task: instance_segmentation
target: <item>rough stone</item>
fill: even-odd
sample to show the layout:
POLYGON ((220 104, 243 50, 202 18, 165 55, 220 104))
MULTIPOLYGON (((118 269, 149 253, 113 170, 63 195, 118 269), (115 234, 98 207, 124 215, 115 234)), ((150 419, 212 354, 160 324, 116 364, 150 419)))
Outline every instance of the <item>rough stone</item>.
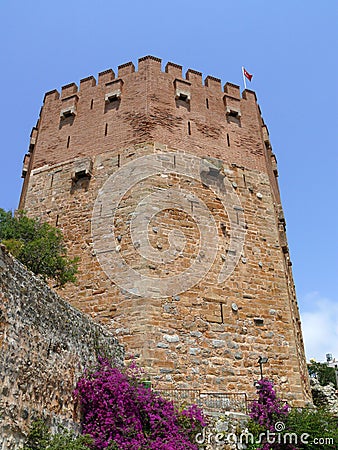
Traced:
POLYGON ((38 277, 29 272, 0 245, 0 377, 2 382, 0 404, 0 449, 5 450, 17 449, 23 443, 31 422, 39 417, 43 417, 53 423, 76 429, 75 419, 77 412, 74 408, 72 393, 78 380, 85 368, 96 362, 98 354, 102 354, 113 357, 117 364, 122 365, 124 353, 123 349, 111 333, 63 300, 38 277))
MULTIPOLYGON (((140 60, 138 70, 134 71, 132 65, 122 66, 115 81, 123 83, 120 103, 113 108, 105 104, 106 84, 114 80, 113 72, 100 76, 97 84, 82 82, 76 93, 75 85, 46 94, 38 125, 33 129, 30 162, 24 182, 20 204, 28 213, 59 227, 63 231, 70 256, 80 257, 80 271, 77 286, 68 286, 60 292, 65 299, 112 331, 122 328, 130 328, 130 335, 118 335, 128 352, 140 355, 140 364, 164 388, 184 386, 216 390, 220 377, 204 362, 210 357, 222 357, 225 366, 233 364, 236 378, 233 390, 255 394, 251 379, 260 372, 256 362, 261 353, 270 356, 266 369, 268 375, 277 378, 287 374, 289 382, 278 386, 284 399, 302 407, 311 395, 304 352, 299 314, 293 282, 274 157, 267 128, 261 116, 255 93, 248 90, 241 94, 238 87, 227 82, 223 92, 220 82, 209 76, 203 85, 202 77, 194 71, 188 71, 186 83, 190 90, 191 101, 188 105, 176 98, 176 83, 182 83, 182 71, 177 65, 167 64, 167 71, 162 72, 160 59, 145 57, 140 60), (99 254, 94 248, 91 229, 94 204, 107 180, 131 163, 144 174, 150 167, 141 163, 141 157, 159 155, 169 170, 138 182, 132 176, 125 180, 130 186, 108 222, 114 229, 114 236, 122 236, 120 252, 110 252, 115 264, 120 256, 131 269, 147 279, 159 278, 175 289, 165 299, 152 291, 149 295, 139 296, 139 285, 128 278, 128 289, 108 277, 98 261, 109 257, 109 253, 99 254), (195 261, 204 264, 212 245, 199 252, 201 237, 192 213, 200 217, 196 199, 200 199, 213 217, 215 225, 208 221, 205 228, 208 233, 214 229, 217 238, 216 253, 209 271, 186 290, 176 278, 195 261), (158 213, 154 201, 149 209, 149 221, 135 241, 131 235, 134 215, 146 198, 166 199, 172 189, 183 194, 188 208, 165 208, 158 213), (178 173, 177 154, 190 155, 199 158, 199 166, 208 166, 198 180, 178 173), (230 339, 219 335, 225 331, 231 334, 242 332, 238 350, 243 354, 243 360, 235 360, 232 352, 212 343, 230 339), (230 249, 231 219, 234 224, 242 224, 245 231, 243 250, 230 249), (163 340, 163 333, 180 337, 180 346, 173 355, 155 345, 163 340), (227 261, 240 256, 245 257, 247 263, 238 262, 229 276, 221 282, 219 276, 227 266, 227 261), (60 123, 60 111, 76 102, 77 115, 60 123), (201 354, 189 356, 189 348, 196 346, 186 339, 198 331, 201 354), (87 167, 92 177, 74 182, 73 174, 76 167, 87 167), (180 296, 175 314, 171 314, 163 307, 176 295, 180 296), (144 238, 149 241, 149 249, 157 255, 154 260, 143 257, 144 238), (172 381, 168 381, 160 371, 169 361, 172 365, 172 381), (177 250, 178 239, 173 230, 183 232, 186 244, 177 250), (191 373, 195 358, 200 360, 200 373, 191 373), (226 113, 234 108, 242 111, 239 119, 226 113), (224 189, 227 201, 237 198, 230 208, 224 206, 224 189), (264 321, 262 326, 255 325, 253 317, 261 317, 264 321), (165 259, 170 247, 176 251, 174 257, 165 259), (239 305, 236 314, 231 309, 231 303, 239 305), (276 333, 271 338, 266 337, 267 330, 276 333), (282 346, 279 333, 289 345, 282 346), (273 316, 268 312, 272 309, 281 312, 273 316), (277 353, 281 356, 277 359, 271 357, 277 353), (156 247, 160 241, 162 249, 156 247)), ((102 229, 101 237, 108 237, 102 229)))
POLYGON ((180 341, 179 336, 175 334, 176 335, 167 335, 167 334, 163 336, 163 340, 164 338, 167 342, 171 343, 175 343, 180 341))
POLYGON ((213 339, 212 342, 212 346, 215 348, 221 348, 225 346, 225 342, 221 340, 213 339))
POLYGON ((157 342, 157 347, 160 348, 169 348, 169 344, 161 342, 159 342, 158 344, 157 342))

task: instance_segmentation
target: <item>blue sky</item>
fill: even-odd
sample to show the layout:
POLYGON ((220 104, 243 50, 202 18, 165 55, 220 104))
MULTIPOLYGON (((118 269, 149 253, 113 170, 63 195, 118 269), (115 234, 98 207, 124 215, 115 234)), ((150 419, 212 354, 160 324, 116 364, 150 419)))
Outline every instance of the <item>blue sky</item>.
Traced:
POLYGON ((242 64, 254 75, 250 88, 256 91, 264 119, 269 129, 271 142, 278 159, 279 179, 296 286, 302 316, 307 356, 322 360, 328 352, 338 357, 338 297, 337 293, 338 263, 337 205, 338 181, 337 146, 338 103, 337 62, 338 34, 338 3, 334 0, 284 0, 280 2, 266 0, 154 1, 150 0, 110 1, 30 1, 0 0, 1 108, 0 112, 1 148, 0 207, 11 210, 17 207, 21 184, 20 177, 23 157, 28 148, 30 131, 36 122, 45 92, 88 76, 109 68, 116 70, 118 65, 131 60, 136 64, 138 58, 150 54, 162 58, 164 64, 171 61, 202 72, 236 84, 242 84, 241 69, 242 64))

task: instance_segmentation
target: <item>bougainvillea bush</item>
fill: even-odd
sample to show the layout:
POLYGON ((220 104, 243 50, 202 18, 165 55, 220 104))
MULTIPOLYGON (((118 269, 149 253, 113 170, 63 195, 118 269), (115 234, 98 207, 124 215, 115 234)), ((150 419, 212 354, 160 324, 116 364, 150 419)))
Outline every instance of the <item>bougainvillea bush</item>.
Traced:
POLYGON ((247 425, 256 442, 247 446, 247 450, 326 450, 338 448, 338 417, 337 417, 324 408, 295 408, 291 409, 280 400, 277 396, 272 382, 263 378, 258 384, 258 400, 254 401, 251 406, 250 415, 251 419, 247 425))
POLYGON ((267 379, 262 379, 257 383, 258 396, 258 400, 254 400, 251 405, 250 412, 250 416, 255 422, 271 431, 275 431, 275 425, 277 421, 281 421, 284 417, 286 418, 289 412, 289 406, 278 399, 272 382, 267 379))
POLYGON ((249 415, 252 420, 251 425, 249 422, 249 429, 255 436, 260 443, 251 447, 260 450, 296 450, 296 447, 283 439, 284 424, 286 423, 290 410, 289 406, 280 400, 277 396, 272 382, 267 379, 262 379, 257 383, 258 399, 252 402, 249 415), (282 432, 279 443, 279 439, 278 432, 282 432))
POLYGON ((143 450, 197 450, 198 447, 195 442, 195 436, 206 425, 201 410, 194 405, 184 410, 180 411, 170 402, 143 385, 141 381, 141 374, 134 363, 124 372, 113 366, 108 360, 100 358, 98 368, 91 372, 87 372, 78 382, 74 395, 81 408, 83 433, 93 437, 96 449, 143 450))

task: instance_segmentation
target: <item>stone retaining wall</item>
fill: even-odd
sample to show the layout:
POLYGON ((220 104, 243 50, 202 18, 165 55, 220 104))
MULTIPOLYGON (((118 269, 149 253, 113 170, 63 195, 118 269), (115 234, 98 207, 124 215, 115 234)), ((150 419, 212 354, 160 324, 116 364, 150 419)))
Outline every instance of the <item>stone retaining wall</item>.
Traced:
POLYGON ((79 377, 83 372, 84 368, 89 366, 95 361, 98 354, 104 352, 114 357, 118 365, 123 363, 123 349, 108 331, 71 306, 51 290, 44 282, 27 270, 0 246, 0 421, 0 450, 19 449, 28 431, 31 421, 41 416, 47 418, 53 426, 60 423, 70 428, 76 427, 77 414, 72 397, 72 392, 79 377))

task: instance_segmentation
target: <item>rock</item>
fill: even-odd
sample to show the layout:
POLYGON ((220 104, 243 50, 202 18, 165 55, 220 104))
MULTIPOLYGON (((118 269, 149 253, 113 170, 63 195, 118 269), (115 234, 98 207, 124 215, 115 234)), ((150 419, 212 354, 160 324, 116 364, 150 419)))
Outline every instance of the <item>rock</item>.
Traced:
POLYGON ((178 335, 174 334, 175 335, 171 335, 165 334, 163 337, 163 339, 170 343, 175 343, 180 341, 178 340, 180 340, 178 335))
POLYGON ((215 348, 221 348, 225 346, 225 342, 222 340, 213 339, 212 342, 212 346, 215 348))

